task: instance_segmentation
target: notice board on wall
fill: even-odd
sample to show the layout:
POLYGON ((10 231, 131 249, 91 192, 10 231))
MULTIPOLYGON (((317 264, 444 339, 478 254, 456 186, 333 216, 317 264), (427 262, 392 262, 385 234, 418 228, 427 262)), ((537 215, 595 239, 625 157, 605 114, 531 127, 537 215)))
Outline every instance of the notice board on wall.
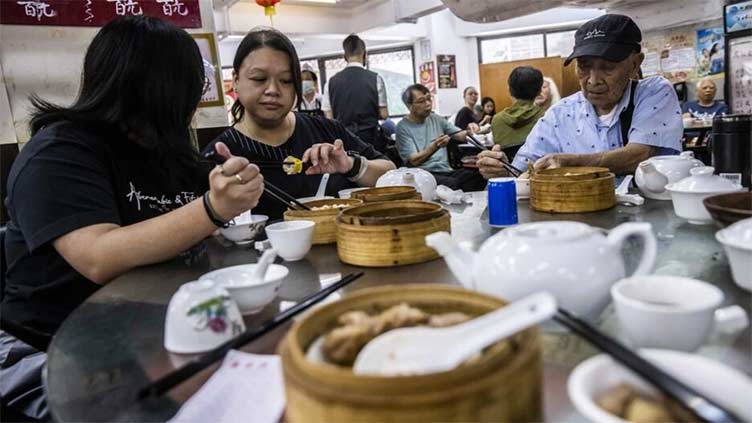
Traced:
POLYGON ((201 22, 199 0, 0 0, 0 24, 34 25, 77 26, 89 26, 100 27, 118 16, 135 15, 144 15, 156 17, 169 21, 183 28, 201 28, 201 22))

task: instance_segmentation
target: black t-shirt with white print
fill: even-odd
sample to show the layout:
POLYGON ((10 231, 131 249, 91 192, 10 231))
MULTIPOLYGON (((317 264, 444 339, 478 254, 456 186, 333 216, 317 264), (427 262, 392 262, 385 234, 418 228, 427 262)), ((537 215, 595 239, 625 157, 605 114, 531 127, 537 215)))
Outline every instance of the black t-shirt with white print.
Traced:
MULTIPOLYGON (((153 153, 111 130, 86 128, 70 122, 58 122, 41 129, 21 151, 13 165, 7 182, 8 194, 6 204, 11 220, 8 224, 6 236, 7 278, 2 312, 5 317, 42 332, 53 333, 67 315, 99 287, 72 268, 54 248, 52 242, 59 237, 80 228, 96 224, 109 223, 125 226, 149 219, 175 209, 201 196, 207 188, 207 172, 202 169, 180 172, 184 176, 176 177, 174 168, 169 174, 164 170, 171 164, 157 159, 153 153)), ((187 259, 200 253, 202 246, 196 246, 182 255, 187 259)))
MULTIPOLYGON (((290 138, 280 146, 272 147, 249 138, 234 128, 228 129, 204 149, 204 153, 213 150, 215 142, 222 141, 228 146, 233 155, 246 157, 251 161, 268 161, 281 162, 279 167, 263 168, 262 173, 265 180, 284 190, 295 198, 308 197, 316 194, 322 175, 288 175, 283 171, 281 163, 289 155, 302 158, 304 152, 314 144, 321 143, 333 143, 337 138, 342 140, 346 151, 353 151, 370 160, 387 158, 375 150, 371 145, 364 142, 338 122, 321 117, 311 116, 305 113, 295 112, 296 118, 295 128, 290 138)), ((272 220, 281 218, 287 207, 265 194, 261 198, 257 207, 253 209, 253 213, 269 216, 272 220)), ((336 197, 339 190, 357 187, 358 185, 340 174, 331 174, 326 189, 326 194, 336 197)))

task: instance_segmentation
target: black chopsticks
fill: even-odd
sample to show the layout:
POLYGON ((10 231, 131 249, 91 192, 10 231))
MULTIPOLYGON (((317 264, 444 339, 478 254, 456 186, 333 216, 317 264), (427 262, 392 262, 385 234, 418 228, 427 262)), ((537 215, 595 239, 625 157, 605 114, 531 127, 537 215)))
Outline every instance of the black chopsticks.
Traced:
MULTIPOLYGON (((286 206, 295 209, 311 211, 311 209, 280 188, 265 180, 264 185, 264 192, 274 199, 280 202, 286 206)), ((227 160, 213 150, 211 150, 204 154, 204 158, 218 165, 221 165, 227 160)), ((263 167, 268 167, 270 163, 271 163, 278 167, 290 162, 271 162, 267 161, 265 162, 252 162, 256 164, 263 163, 263 167)))
MULTIPOLYGON (((483 150, 492 151, 492 150, 479 141, 468 131, 466 133, 466 139, 477 148, 483 150)), ((511 175, 515 177, 519 177, 523 172, 513 166, 508 162, 506 160, 500 159, 502 165, 511 175)), ((458 131, 453 133, 448 134, 450 138, 463 131, 458 131)))
POLYGON ((280 202, 291 208, 310 211, 311 208, 300 202, 289 194, 280 188, 274 185, 267 180, 264 180, 264 189, 265 193, 280 202))
POLYGON ((327 287, 307 297, 294 306, 280 313, 260 326, 239 335, 184 366, 169 373, 140 390, 137 397, 139 400, 149 397, 158 397, 221 359, 232 349, 237 349, 261 337, 303 311, 322 300, 332 293, 360 278, 365 273, 360 272, 353 274, 349 274, 327 287))
POLYGON ((588 323, 574 316, 567 311, 560 308, 553 319, 560 324, 568 328, 643 378, 659 390, 693 413, 703 421, 712 423, 731 422, 743 421, 732 412, 724 408, 668 374, 616 340, 597 329, 588 323))

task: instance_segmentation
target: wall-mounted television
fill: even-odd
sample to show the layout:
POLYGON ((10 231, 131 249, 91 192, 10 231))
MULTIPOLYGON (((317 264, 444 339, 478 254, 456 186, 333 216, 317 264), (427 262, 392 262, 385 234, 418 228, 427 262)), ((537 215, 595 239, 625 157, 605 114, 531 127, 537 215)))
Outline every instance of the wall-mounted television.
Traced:
POLYGON ((752 0, 748 1, 744 1, 732 4, 725 5, 724 12, 725 32, 728 33, 738 32, 748 30, 752 30, 752 0))

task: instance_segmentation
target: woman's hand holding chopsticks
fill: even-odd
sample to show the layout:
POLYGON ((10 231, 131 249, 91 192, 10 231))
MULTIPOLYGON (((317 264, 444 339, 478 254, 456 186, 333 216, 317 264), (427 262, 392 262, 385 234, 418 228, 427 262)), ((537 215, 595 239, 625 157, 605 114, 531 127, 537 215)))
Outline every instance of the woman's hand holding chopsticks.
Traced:
POLYGON ((208 193, 211 206, 216 215, 220 220, 227 221, 240 214, 256 206, 264 190, 264 181, 259 169, 256 165, 250 163, 246 158, 233 156, 227 146, 221 142, 215 144, 216 155, 225 161, 217 166, 210 172, 209 179, 210 189, 208 193))

